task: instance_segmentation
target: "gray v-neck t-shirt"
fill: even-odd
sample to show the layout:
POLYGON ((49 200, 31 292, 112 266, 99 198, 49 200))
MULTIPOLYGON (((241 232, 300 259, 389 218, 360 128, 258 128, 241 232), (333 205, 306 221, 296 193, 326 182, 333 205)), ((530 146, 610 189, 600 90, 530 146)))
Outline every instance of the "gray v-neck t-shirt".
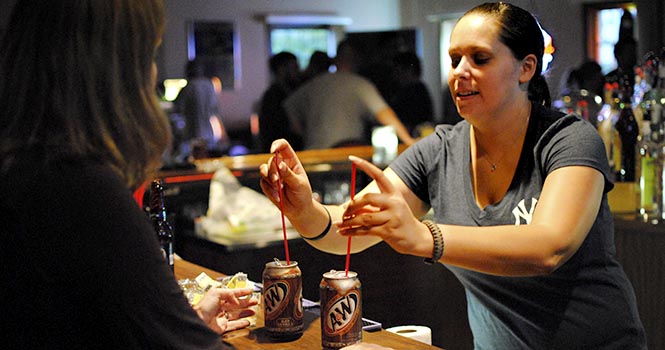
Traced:
POLYGON ((600 171, 606 180, 601 207, 590 232, 576 253, 561 267, 549 275, 526 277, 509 277, 490 275, 453 266, 447 266, 457 277, 466 289, 469 319, 476 349, 600 349, 619 348, 646 349, 645 335, 638 313, 633 288, 615 256, 613 219, 607 201, 607 193, 614 187, 603 143, 593 126, 580 118, 533 105, 527 135, 519 163, 510 187, 501 201, 481 209, 475 202, 470 172, 469 124, 464 120, 454 126, 438 125, 435 132, 406 150, 390 166, 417 196, 432 207, 435 221, 441 224, 470 226, 519 225, 529 224, 547 175, 556 169, 568 166, 587 166, 600 171))

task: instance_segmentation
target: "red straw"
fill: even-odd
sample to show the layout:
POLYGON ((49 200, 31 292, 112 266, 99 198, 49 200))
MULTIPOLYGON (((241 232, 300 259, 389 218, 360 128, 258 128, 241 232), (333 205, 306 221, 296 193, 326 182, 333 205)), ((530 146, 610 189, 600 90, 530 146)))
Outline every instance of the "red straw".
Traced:
MULTIPOLYGON (((278 173, 278 189, 280 205, 281 218, 283 234, 285 252, 287 265, 290 265, 290 258, 288 244, 286 228, 284 212, 283 205, 283 200, 282 189, 281 176, 279 176, 279 170, 278 173)), ((279 155, 279 151, 275 151, 275 159, 278 170, 279 169, 280 161, 279 155)))
MULTIPOLYGON (((352 176, 351 180, 350 197, 352 201, 354 198, 356 183, 356 164, 352 162, 352 176)), ((350 256, 351 246, 352 236, 348 236, 347 247, 347 252, 345 268, 345 277, 348 277, 348 274, 350 262, 350 256)))

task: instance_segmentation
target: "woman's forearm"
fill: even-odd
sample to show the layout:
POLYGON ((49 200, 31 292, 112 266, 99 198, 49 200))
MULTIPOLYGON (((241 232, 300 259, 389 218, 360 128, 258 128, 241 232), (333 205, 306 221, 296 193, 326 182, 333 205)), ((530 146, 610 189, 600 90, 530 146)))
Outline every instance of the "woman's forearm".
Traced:
MULTIPOLYGON (((347 253, 348 237, 340 235, 337 231, 336 223, 341 221, 344 210, 343 206, 335 205, 324 205, 314 201, 312 207, 301 211, 289 219, 293 226, 307 243, 320 250, 333 254, 343 255, 347 253)), ((352 253, 357 253, 379 242, 381 238, 375 237, 355 237, 352 239, 351 250, 352 253)))

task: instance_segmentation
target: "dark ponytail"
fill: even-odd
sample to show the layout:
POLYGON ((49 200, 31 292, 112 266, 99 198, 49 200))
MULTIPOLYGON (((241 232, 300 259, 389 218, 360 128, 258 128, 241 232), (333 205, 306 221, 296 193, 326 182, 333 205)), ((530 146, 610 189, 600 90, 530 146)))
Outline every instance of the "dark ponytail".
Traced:
POLYGON ((543 75, 541 75, 538 71, 530 81, 528 88, 528 99, 536 104, 542 105, 548 108, 552 107, 551 106, 551 97, 548 85, 543 75))

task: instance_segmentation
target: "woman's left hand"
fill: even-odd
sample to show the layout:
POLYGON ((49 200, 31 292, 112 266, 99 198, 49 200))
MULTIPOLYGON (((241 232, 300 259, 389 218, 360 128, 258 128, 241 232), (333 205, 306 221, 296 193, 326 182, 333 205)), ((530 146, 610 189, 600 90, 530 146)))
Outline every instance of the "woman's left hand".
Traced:
POLYGON ((363 171, 373 178, 381 193, 368 193, 362 194, 349 202, 344 213, 342 222, 337 224, 339 231, 342 235, 358 236, 367 235, 378 236, 388 244, 396 251, 400 253, 427 257, 432 255, 433 240, 428 228, 415 217, 404 197, 396 188, 383 171, 364 159, 352 156, 350 159, 363 171))
POLYGON ((244 318, 255 315, 255 311, 251 307, 258 304, 258 299, 251 297, 254 288, 231 289, 221 288, 211 288, 204 296, 194 307, 195 310, 208 326, 216 332, 220 334, 249 326, 250 322, 244 318))

